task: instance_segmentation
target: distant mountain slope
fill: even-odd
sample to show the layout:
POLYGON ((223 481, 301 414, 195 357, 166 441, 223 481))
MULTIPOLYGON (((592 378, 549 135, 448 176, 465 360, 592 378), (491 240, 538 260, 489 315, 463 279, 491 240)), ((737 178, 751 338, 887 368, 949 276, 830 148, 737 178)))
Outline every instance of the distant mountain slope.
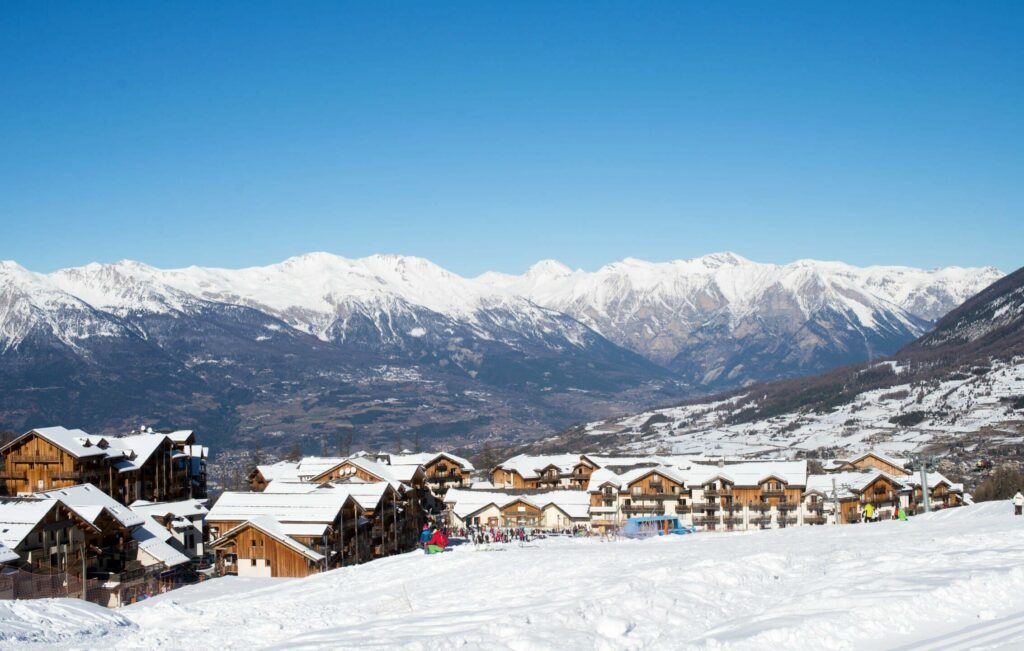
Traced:
POLYGON ((996 282, 943 318, 935 329, 887 360, 837 369, 821 375, 769 383, 671 407, 588 424, 570 429, 544 446, 601 449, 648 450, 655 447, 678 453, 706 452, 723 454, 772 453, 787 456, 838 449, 851 451, 872 447, 900 452, 925 450, 954 457, 969 448, 974 456, 997 452, 1000 456, 1024 454, 1024 268, 996 282))
POLYGON ((570 314, 617 343, 668 367, 695 386, 720 389, 783 377, 795 377, 891 354, 929 329, 935 320, 1002 275, 997 269, 948 268, 930 271, 899 267, 858 268, 841 263, 802 260, 786 265, 761 264, 727 253, 656 264, 628 258, 592 273, 574 271, 552 260, 539 263, 522 276, 488 273, 478 280, 526 296, 537 303, 570 314))
POLYGON ((1009 354, 1024 353, 1024 269, 1020 269, 996 282, 941 319, 933 330, 902 351, 904 355, 941 349, 948 351, 955 350, 962 354, 968 351, 976 355, 990 354, 1005 357, 1009 354))

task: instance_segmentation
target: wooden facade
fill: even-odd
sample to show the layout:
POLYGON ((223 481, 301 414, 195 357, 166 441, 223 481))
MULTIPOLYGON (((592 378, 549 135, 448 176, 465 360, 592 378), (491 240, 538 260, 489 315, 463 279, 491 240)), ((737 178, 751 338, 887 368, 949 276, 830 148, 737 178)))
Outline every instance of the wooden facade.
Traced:
POLYGON ((449 487, 464 487, 469 485, 471 481, 471 473, 457 461, 441 453, 435 459, 424 465, 425 481, 427 485, 437 493, 444 493, 449 487))
POLYGON ((502 526, 511 527, 517 527, 534 528, 542 526, 544 522, 543 510, 526 500, 516 500, 501 507, 502 526))
POLYGON ((286 577, 304 577, 321 572, 326 568, 324 559, 305 553, 263 530, 251 522, 246 522, 229 531, 212 545, 217 557, 217 566, 221 574, 233 574, 241 576, 286 577))
POLYGON ((98 452, 82 455, 72 453, 34 431, 30 431, 1 449, 2 465, 0 487, 6 495, 16 496, 90 483, 125 505, 137 500, 160 501, 173 501, 189 498, 191 494, 191 470, 189 459, 177 450, 173 441, 164 436, 157 448, 139 467, 124 468, 135 464, 104 452, 111 448, 105 438, 97 437, 98 441, 92 448, 98 452))

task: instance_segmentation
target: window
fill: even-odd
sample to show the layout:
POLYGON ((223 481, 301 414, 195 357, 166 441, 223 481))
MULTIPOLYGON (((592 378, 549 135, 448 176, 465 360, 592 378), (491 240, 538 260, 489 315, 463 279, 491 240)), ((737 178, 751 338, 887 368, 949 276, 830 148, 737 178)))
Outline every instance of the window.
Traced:
POLYGON ((256 565, 256 560, 255 558, 251 558, 250 561, 250 565, 251 567, 255 567, 256 565))
POLYGON ((265 565, 268 570, 271 566, 271 562, 270 559, 266 559, 265 561, 265 565))
POLYGON ((255 539, 251 539, 250 544, 251 542, 251 547, 255 547, 256 545, 256 541, 255 539))

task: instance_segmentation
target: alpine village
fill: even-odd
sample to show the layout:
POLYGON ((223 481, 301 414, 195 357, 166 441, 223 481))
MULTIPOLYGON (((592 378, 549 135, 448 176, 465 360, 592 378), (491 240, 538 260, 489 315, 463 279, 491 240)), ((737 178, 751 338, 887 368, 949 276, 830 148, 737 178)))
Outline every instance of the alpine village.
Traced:
POLYGON ((100 436, 58 426, 31 430, 0 447, 0 564, 0 598, 77 597, 109 607, 125 605, 177 587, 222 576, 301 577, 416 549, 426 528, 477 541, 504 530, 523 535, 586 535, 614 537, 630 530, 716 532, 859 523, 872 520, 904 518, 927 509, 956 507, 964 503, 963 486, 936 472, 917 472, 906 460, 871 451, 846 459, 829 459, 813 474, 807 461, 660 456, 615 457, 585 454, 518 455, 480 471, 465 458, 446 452, 359 453, 346 457, 310 457, 255 466, 248 477, 249 491, 225 491, 210 500, 206 477, 207 451, 194 431, 140 429, 122 436, 100 436))

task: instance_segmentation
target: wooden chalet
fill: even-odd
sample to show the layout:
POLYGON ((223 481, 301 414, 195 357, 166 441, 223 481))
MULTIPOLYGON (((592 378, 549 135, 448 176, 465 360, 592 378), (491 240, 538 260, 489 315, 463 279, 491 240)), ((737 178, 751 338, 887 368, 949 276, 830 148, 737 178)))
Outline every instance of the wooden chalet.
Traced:
POLYGON ((223 575, 266 577, 305 577, 328 569, 328 560, 325 555, 298 541, 294 535, 289 535, 284 527, 275 519, 269 516, 255 516, 231 528, 210 545, 216 554, 218 572, 223 575))
POLYGON ((124 504, 141 499, 156 501, 184 499, 194 494, 192 458, 168 435, 150 432, 121 437, 102 437, 60 427, 33 429, 0 448, 2 466, 0 487, 6 495, 23 495, 86 483, 94 485, 124 504))
POLYGON ((905 459, 897 458, 875 452, 868 452, 847 460, 840 459, 832 460, 825 463, 824 467, 827 472, 843 472, 877 470, 895 477, 902 477, 912 474, 906 467, 907 463, 905 459))

